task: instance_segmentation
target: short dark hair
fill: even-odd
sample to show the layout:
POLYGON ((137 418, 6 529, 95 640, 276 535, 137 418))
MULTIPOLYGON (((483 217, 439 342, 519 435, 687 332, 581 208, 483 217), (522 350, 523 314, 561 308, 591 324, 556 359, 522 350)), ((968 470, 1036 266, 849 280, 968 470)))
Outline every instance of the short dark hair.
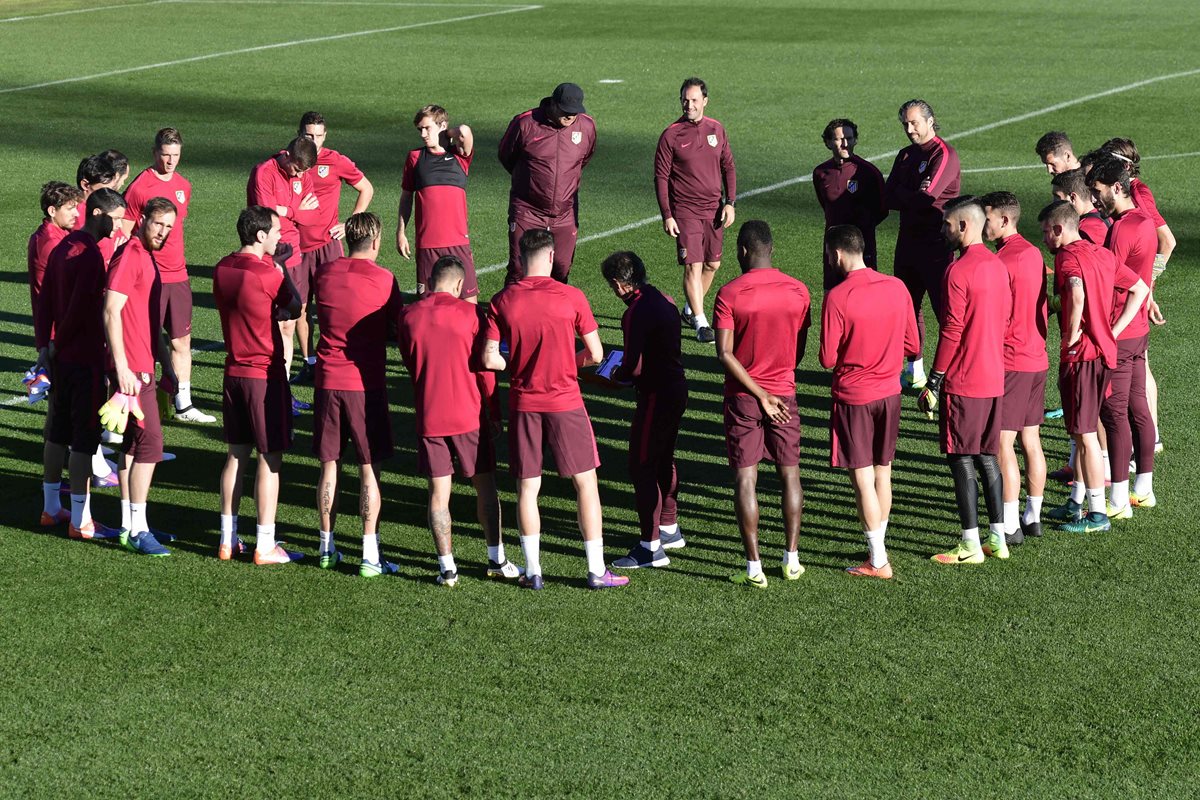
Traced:
POLYGON ((40 199, 41 208, 44 215, 48 216, 50 207, 58 208, 73 201, 77 204, 83 200, 83 190, 60 181, 51 181, 41 186, 40 199))
POLYGON ((166 127, 157 132, 155 138, 154 150, 159 152, 164 145, 178 145, 182 146, 183 143, 181 133, 174 127, 166 127))
POLYGON ((318 153, 316 145, 313 141, 303 136, 298 136, 289 143, 287 150, 292 161, 302 170, 309 170, 316 164, 318 153))
POLYGON ((617 281, 635 286, 641 286, 645 284, 647 276, 644 263, 638 255, 631 251, 616 251, 609 255, 601 264, 602 275, 608 282, 617 281))
POLYGON ((350 253, 359 252, 369 248, 373 242, 381 236, 382 227, 380 218, 372 212, 360 212, 349 217, 345 224, 345 235, 347 248, 350 253))
POLYGON ((428 287, 433 290, 437 290, 446 282, 451 282, 465 278, 465 268, 460 258, 454 255, 443 255, 437 259, 432 268, 428 282, 428 287))
POLYGON ((1088 152, 1078 159, 1085 176, 1089 173, 1093 166, 1104 154, 1102 150, 1097 149, 1088 152))
POLYGON ((737 245, 739 249, 744 249, 750 256, 766 256, 771 253, 773 246, 773 240, 770 227, 766 221, 754 219, 743 223, 739 230, 737 245))
POLYGON ((1021 212, 1020 202, 1016 195, 1007 191, 995 191, 982 196, 979 201, 986 209, 991 208, 1001 212, 1008 217, 1014 227, 1019 220, 1021 212))
POLYGON ((124 154, 117 150, 113 149, 109 149, 102 152, 100 155, 108 159, 111 163, 117 176, 129 172, 129 160, 124 154))
POLYGON ((260 205, 253 205, 241 210, 237 222, 237 232, 242 246, 250 246, 257 243, 257 233, 270 233, 274 218, 278 216, 274 210, 260 205))
POLYGON ((448 123, 448 116, 446 110, 441 106, 434 104, 430 104, 420 108, 414 117, 413 122, 414 126, 419 126, 422 119, 428 117, 432 119, 435 125, 440 125, 444 123, 448 123))
POLYGON ((530 256, 547 249, 554 248, 554 236, 548 229, 536 228, 526 231, 521 237, 519 244, 522 261, 527 262, 530 256))
POLYGON ((88 217, 92 216, 97 209, 104 214, 109 214, 118 209, 123 209, 127 207, 127 203, 124 197, 117 191, 107 188, 101 188, 90 194, 86 204, 86 212, 88 217))
POLYGON ((973 195, 961 195, 946 202, 943 208, 944 214, 949 214, 956 211, 968 209, 972 207, 976 208, 981 215, 985 214, 985 210, 979 198, 973 195))
POLYGON ((91 185, 111 183, 117 177, 118 173, 111 159, 100 153, 83 159, 78 166, 76 180, 77 184, 87 183, 91 185))
POLYGON ((680 95, 682 97, 690 87, 699 87, 703 97, 708 98, 706 82, 698 77, 693 77, 686 78, 683 82, 680 89, 680 95))
POLYGON ((1065 195, 1074 194, 1079 197, 1083 198, 1088 196, 1088 188, 1085 175, 1082 167, 1062 172, 1054 176, 1051 181, 1052 187, 1065 195))
POLYGON ((834 131, 838 128, 850 128, 853 132, 853 137, 857 140, 858 132, 856 124, 851 120, 844 118, 837 118, 830 121, 826 126, 822 135, 822 140, 827 143, 833 139, 834 131))
POLYGON ((1109 186, 1120 185, 1127 196, 1131 193, 1131 178, 1128 167, 1129 163, 1110 153, 1103 153, 1096 161, 1086 178, 1087 187, 1092 188, 1097 183, 1102 183, 1109 186))
POLYGON ((1041 136, 1035 145, 1035 151, 1038 156, 1043 159, 1049 155, 1056 155, 1069 150, 1073 151, 1073 147, 1071 142, 1066 133, 1061 131, 1050 131, 1041 136))
POLYGON ((178 210, 175 204, 169 199, 165 197, 154 197, 147 201, 143 207, 142 214, 143 219, 148 220, 161 216, 167 213, 178 214, 178 210))
POLYGON ((327 127, 325 119, 321 113, 314 111, 308 111, 303 114, 299 123, 298 129, 301 133, 305 127, 309 125, 320 125, 323 127, 327 127))
POLYGON ((940 127, 932 108, 929 103, 922 99, 914 98, 903 103, 900 108, 898 114, 899 120, 903 123, 908 110, 915 108, 919 109, 924 118, 932 121, 932 127, 935 132, 939 131, 940 127))
POLYGON ((840 250, 848 253, 862 255, 865 249, 865 242, 862 232, 857 226, 848 224, 830 226, 825 232, 825 246, 830 251, 840 250))
POLYGON ((1116 137, 1108 140, 1100 147, 1101 151, 1115 156, 1126 162, 1131 177, 1137 177, 1140 173, 1140 155, 1134 142, 1127 138, 1116 137))
POLYGON ((1038 216, 1038 221, 1043 224, 1060 225, 1064 227, 1077 229, 1079 225, 1079 216, 1072 204, 1064 200, 1056 200, 1042 209, 1038 216))

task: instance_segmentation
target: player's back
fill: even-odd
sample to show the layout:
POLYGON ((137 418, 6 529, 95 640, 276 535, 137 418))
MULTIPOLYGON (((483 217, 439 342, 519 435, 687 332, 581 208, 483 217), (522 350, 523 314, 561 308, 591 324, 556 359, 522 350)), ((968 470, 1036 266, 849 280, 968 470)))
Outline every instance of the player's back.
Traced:
POLYGON ((478 306, 446 292, 429 292, 417 302, 404 308, 399 316, 398 333, 401 354, 415 386, 414 404, 419 433, 426 436, 449 436, 474 430, 480 425, 481 398, 476 375, 471 369, 472 354, 479 336, 481 326, 478 306))
POLYGON ((1011 315, 1012 303, 1007 270, 1002 261, 982 243, 969 246, 963 254, 950 265, 945 277, 944 306, 947 323, 952 317, 961 327, 961 336, 956 357, 947 367, 944 386, 947 392, 967 397, 988 398, 1002 395, 1004 386, 1004 335, 1011 315))
POLYGON ((901 280, 867 268, 853 271, 827 294, 823 314, 821 361, 834 367, 832 394, 834 399, 848 404, 863 405, 898 393, 900 389, 897 377, 904 361, 907 334, 915 340, 915 324, 910 295, 901 280), (837 340, 831 340, 836 330, 837 340))
POLYGON ((321 335, 317 350, 318 365, 316 388, 358 391, 384 388, 386 352, 390 321, 399 307, 399 288, 392 273, 371 260, 343 257, 321 268, 316 274, 317 314, 321 335))
POLYGON ((1009 371, 1032 372, 1048 369, 1046 342, 1048 319, 1048 301, 1046 289, 1044 262, 1040 250, 1017 233, 1004 239, 996 253, 1007 269, 1012 300, 1012 312, 1005 334, 1005 368, 1009 371))
MULTIPOLYGON (((749 270, 720 288, 714 307, 714 328, 733 330, 733 354, 756 382, 768 391, 778 394, 794 394, 799 333, 810 325, 810 296, 806 286, 800 281, 773 267, 749 270)), ((744 393, 740 383, 727 376, 725 388, 727 395, 744 393)))

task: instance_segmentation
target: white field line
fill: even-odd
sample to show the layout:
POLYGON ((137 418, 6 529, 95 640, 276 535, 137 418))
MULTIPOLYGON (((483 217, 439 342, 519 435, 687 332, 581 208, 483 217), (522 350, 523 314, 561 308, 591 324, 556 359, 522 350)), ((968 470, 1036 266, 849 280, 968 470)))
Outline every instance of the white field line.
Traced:
POLYGON ((370 0, 152 0, 162 3, 206 5, 299 5, 361 7, 365 6, 384 7, 415 8, 523 8, 523 4, 479 3, 449 3, 393 2, 389 0, 374 3, 370 0))
POLYGON ((97 6, 93 6, 86 8, 18 16, 7 18, 0 18, 0 23, 6 23, 19 22, 81 14, 106 11, 124 8, 153 5, 163 2, 163 0, 143 0, 143 2, 137 2, 97 6))
POLYGON ((510 6, 496 10, 444 19, 371 29, 248 47, 144 65, 14 87, 0 89, 0 95, 104 78, 232 56, 292 47, 416 29, 541 9, 541 5, 510 6))

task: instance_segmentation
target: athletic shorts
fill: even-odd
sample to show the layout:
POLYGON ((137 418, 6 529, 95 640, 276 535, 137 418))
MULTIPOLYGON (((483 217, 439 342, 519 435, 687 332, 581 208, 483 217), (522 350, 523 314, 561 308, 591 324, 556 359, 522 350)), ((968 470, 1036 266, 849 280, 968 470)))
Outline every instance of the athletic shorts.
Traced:
POLYGON ((293 420, 290 388, 286 380, 229 376, 225 375, 223 390, 223 422, 225 443, 232 445, 252 445, 261 453, 273 453, 289 449, 293 439, 293 420))
MULTIPOLYGON (((163 434, 156 390, 157 386, 154 375, 146 373, 135 373, 141 386, 139 393, 139 402, 145 418, 139 423, 131 413, 121 444, 121 453, 132 455, 134 463, 160 463, 163 459, 163 434)), ((111 386, 115 388, 118 384, 114 374, 110 379, 111 386)))
POLYGON ((1071 434, 1094 433, 1098 431, 1100 408, 1109 386, 1109 371, 1101 357, 1089 361, 1060 364, 1059 386, 1066 430, 1071 434))
POLYGON ((548 444, 553 455, 558 472, 565 478, 597 468, 600 464, 597 448, 591 424, 585 408, 581 407, 573 410, 558 412, 512 411, 509 428, 510 472, 518 480, 539 477, 542 473, 544 448, 548 444))
POLYGON ((344 256, 343 242, 339 239, 333 239, 318 248, 302 253, 299 266, 290 272, 303 304, 307 305, 315 296, 316 283, 315 278, 319 268, 344 256))
POLYGON ((901 396, 897 394, 889 397, 858 405, 833 402, 831 413, 831 465, 837 468, 853 469, 888 465, 894 460, 899 429, 901 396))
POLYGON ((93 454, 100 444, 101 430, 98 411, 107 399, 103 370, 99 368, 53 362, 50 367, 51 385, 48 398, 49 404, 44 429, 44 437, 47 442, 68 447, 74 452, 93 454))
POLYGON ((418 468, 421 473, 432 478, 447 477, 457 473, 461 478, 494 472, 496 467, 495 447, 490 435, 482 427, 466 433, 441 437, 420 437, 418 444, 418 468))
POLYGON ((185 280, 180 282, 162 283, 159 299, 160 327, 166 331, 169 339, 178 339, 190 335, 191 331, 193 311, 193 300, 189 282, 185 280))
POLYGON ((724 423, 729 464, 735 469, 754 466, 766 458, 780 466, 795 466, 799 464, 800 454, 801 426, 797 403, 794 395, 784 399, 791 416, 788 422, 779 426, 766 416, 757 400, 747 393, 724 397, 724 423))
POLYGON ((677 250, 678 264, 683 265, 702 263, 716 263, 721 262, 724 230, 719 219, 675 219, 679 229, 679 235, 677 241, 677 250))
POLYGON ((1005 390, 1001 411, 1001 431, 1019 431, 1026 427, 1040 426, 1045 412, 1045 393, 1046 371, 1028 372, 1006 371, 1005 376, 1005 390))
POLYGON ((374 464, 391 457, 394 449, 390 415, 386 390, 358 391, 316 389, 315 394, 313 430, 313 452, 322 463, 340 460, 344 444, 348 440, 354 445, 359 465, 374 464))
POLYGON ((478 296, 479 292, 472 251, 469 245, 440 248, 417 248, 415 253, 417 290, 417 294, 424 294, 435 264, 442 256, 456 256, 462 261, 465 273, 461 298, 466 299, 478 296))
POLYGON ((962 455, 997 454, 999 450, 1002 397, 984 398, 973 398, 944 393, 940 397, 940 412, 939 423, 941 451, 948 455, 962 455))

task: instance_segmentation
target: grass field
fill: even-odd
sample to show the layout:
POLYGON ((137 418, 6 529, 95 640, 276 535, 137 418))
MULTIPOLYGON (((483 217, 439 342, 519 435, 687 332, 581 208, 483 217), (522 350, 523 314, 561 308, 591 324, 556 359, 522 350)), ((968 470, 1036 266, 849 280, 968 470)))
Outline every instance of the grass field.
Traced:
MULTIPOLYGON (((1200 15, 1190 0, 1137 4, 1102 1, 1055 12, 1028 0, 991 7, 883 0, 841 8, 813 2, 547 0, 539 5, 246 0, 105 4, 0 1, 0 159, 7 177, 0 198, 0 400, 3 556, 0 576, 0 794, 6 797, 412 796, 1193 797, 1200 759, 1193 561, 1200 412, 1194 392, 1200 168, 1191 109, 1200 103, 1200 61, 1193 42, 1200 15), (847 479, 828 465, 828 377, 815 363, 815 334, 798 376, 805 430, 803 580, 751 594, 725 582, 743 564, 722 440, 719 369, 710 347, 684 342, 692 399, 680 446, 681 522, 690 542, 667 570, 634 573, 629 590, 595 595, 582 590, 583 559, 568 482, 550 477, 543 486, 545 593, 533 594, 483 581, 484 551, 469 491, 455 494, 460 587, 437 588, 414 447, 410 387, 397 358, 389 368, 398 451, 384 483, 384 555, 402 565, 399 578, 372 582, 303 565, 272 570, 215 560, 220 428, 168 424, 167 448, 179 457, 157 471, 149 521, 180 536, 172 559, 154 560, 37 531, 43 408, 20 404, 18 376, 32 361, 24 241, 39 222, 38 187, 49 179, 71 180, 80 157, 113 146, 145 167, 155 130, 174 124, 186 138, 180 171, 195 184, 187 246, 196 304, 196 399, 208 411, 220 407, 220 327, 210 294, 212 264, 236 247, 234 224, 250 167, 289 141, 301 112, 317 108, 329 120, 329 146, 351 155, 371 178, 390 242, 404 154, 419 143, 409 120, 420 105, 438 101, 478 136, 469 199, 477 264, 504 260, 507 177, 493 156, 506 123, 564 79, 581 83, 600 134, 596 156, 583 177, 581 243, 571 280, 590 294, 606 346, 620 345, 620 306, 599 277, 598 262, 614 248, 640 251, 660 286, 678 295, 673 249, 657 223, 650 168, 658 134, 677 114, 677 85, 691 73, 709 81, 709 113, 727 126, 739 169, 739 219, 764 218, 775 228, 778 266, 818 287, 821 217, 805 175, 827 156, 819 135, 828 118, 847 115, 860 124, 860 153, 887 165, 904 140, 894 112, 907 97, 926 97, 963 160, 965 192, 1012 189, 1025 205, 1024 233, 1037 242, 1036 213, 1050 194, 1032 144, 1046 129, 1067 129, 1082 152, 1114 135, 1134 137, 1145 158, 1143 174, 1180 243, 1158 296, 1170 324, 1154 333, 1152 366, 1161 386, 1164 441, 1155 488, 1160 504, 1090 540, 1056 533, 1018 548, 1009 562, 949 572, 926 560, 958 535, 949 477, 930 424, 905 400, 889 545, 898 578, 889 584, 849 580, 842 571, 864 551, 847 479)), ((632 397, 586 389, 598 439, 609 559, 637 538, 623 451, 632 397)), ((284 473, 280 535, 311 554, 316 549, 311 421, 303 419, 284 473)), ((777 563, 782 539, 774 476, 762 472, 764 559, 777 563)), ((338 531, 342 548, 357 557, 352 478, 338 531)), ((1051 469, 1067 455, 1061 423, 1043 428, 1051 469)), ((388 248, 381 260, 411 288, 413 267, 388 248)), ((118 519, 111 489, 92 503, 100 520, 118 519)), ((880 227, 880 254, 891 254, 895 217, 880 227)), ((502 477, 504 513, 516 515, 512 480, 502 477)), ((500 289, 501 271, 482 276, 484 297, 500 289)), ((719 282, 737 274, 731 246, 719 282)), ((242 528, 252 530, 253 502, 245 501, 242 528)))

